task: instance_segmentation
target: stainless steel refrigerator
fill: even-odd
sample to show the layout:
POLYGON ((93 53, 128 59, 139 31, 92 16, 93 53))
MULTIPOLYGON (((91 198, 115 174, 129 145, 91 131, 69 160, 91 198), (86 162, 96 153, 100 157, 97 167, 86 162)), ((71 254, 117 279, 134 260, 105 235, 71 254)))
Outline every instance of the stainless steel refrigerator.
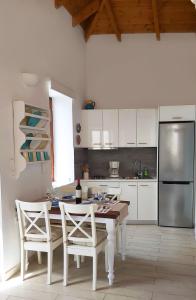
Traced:
POLYGON ((159 226, 182 227, 193 228, 194 204, 194 163, 195 141, 195 122, 178 122, 174 123, 160 123, 159 126, 159 226))

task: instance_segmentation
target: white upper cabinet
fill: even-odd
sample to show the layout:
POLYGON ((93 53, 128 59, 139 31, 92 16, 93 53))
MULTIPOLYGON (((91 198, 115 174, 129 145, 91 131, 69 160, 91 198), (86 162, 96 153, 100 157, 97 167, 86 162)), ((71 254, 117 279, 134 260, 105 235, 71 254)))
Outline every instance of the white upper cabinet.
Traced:
POLYGON ((157 110, 155 109, 138 109, 137 112, 137 146, 140 147, 156 147, 157 145, 157 110))
POLYGON ((86 148, 103 149, 107 149, 121 147, 157 147, 157 109, 119 109, 107 109, 105 110, 82 110, 81 116, 81 128, 82 126, 81 135, 81 143, 80 147, 86 148))
POLYGON ((136 147, 136 127, 137 123, 136 118, 136 109, 119 109, 119 147, 136 147))
POLYGON ((81 145, 82 147, 93 148, 98 148, 96 149, 102 148, 102 110, 82 110, 82 122, 81 145))
POLYGON ((102 135, 103 141, 102 146, 103 144, 103 148, 109 148, 118 147, 118 110, 116 109, 109 109, 107 110, 103 110, 103 131, 102 135))
POLYGON ((161 106, 159 112, 159 121, 194 121, 195 119, 195 106, 193 105, 184 105, 180 106, 161 106))
POLYGON ((157 183, 155 182, 145 182, 143 183, 138 183, 138 220, 144 220, 157 221, 157 183))

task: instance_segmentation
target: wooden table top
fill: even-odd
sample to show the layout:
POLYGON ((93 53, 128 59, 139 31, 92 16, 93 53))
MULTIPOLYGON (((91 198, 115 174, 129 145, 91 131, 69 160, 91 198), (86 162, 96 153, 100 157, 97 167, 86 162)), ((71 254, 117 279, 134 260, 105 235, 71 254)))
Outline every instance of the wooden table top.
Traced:
MULTIPOLYGON (((106 213, 96 212, 95 215, 96 218, 103 218, 116 219, 120 217, 124 218, 125 217, 128 215, 128 205, 131 203, 128 201, 120 201, 119 203, 114 205, 111 209, 111 210, 106 213)), ((60 214, 60 208, 58 207, 52 207, 49 213, 52 214, 60 214)))
MULTIPOLYGON (((119 218, 121 219, 125 218, 128 214, 128 207, 130 204, 130 202, 128 201, 120 201, 120 202, 116 204, 112 207, 111 206, 111 210, 106 213, 96 212, 95 215, 96 218, 104 218, 115 219, 119 218)), ((50 211, 48 212, 51 214, 59 214, 61 213, 59 207, 52 207, 50 211)), ((47 201, 46 197, 41 199, 38 199, 34 202, 42 202, 47 201)), ((67 201, 62 201, 65 202, 67 201)), ((70 201, 69 202, 70 204, 70 201)))

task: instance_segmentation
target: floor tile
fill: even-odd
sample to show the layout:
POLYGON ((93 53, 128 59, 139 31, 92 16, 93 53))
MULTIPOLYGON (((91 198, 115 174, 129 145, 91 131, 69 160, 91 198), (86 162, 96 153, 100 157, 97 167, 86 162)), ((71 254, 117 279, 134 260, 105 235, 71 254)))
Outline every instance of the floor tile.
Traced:
POLYGON ((163 293, 154 293, 153 296, 152 300, 195 300, 195 297, 191 297, 175 295, 163 293))
MULTIPOLYGON (((30 300, 30 298, 24 298, 12 296, 8 296, 7 300, 30 300)), ((1 297, 0 299, 2 300, 1 297)))
POLYGON ((63 287, 63 253, 62 248, 57 249, 54 253, 53 276, 52 277, 53 285, 46 285, 47 274, 46 271, 47 262, 46 255, 43 255, 43 265, 37 265, 37 258, 32 260, 23 283, 18 281, 18 275, 6 283, 3 290, 0 288, 0 300, 88 300, 173 300, 196 300, 196 243, 193 229, 166 228, 150 225, 129 225, 127 228, 127 254, 126 261, 121 261, 120 255, 116 255, 115 260, 115 278, 113 287, 109 287, 108 283, 107 274, 104 267, 104 254, 99 255, 97 289, 96 293, 92 291, 92 260, 89 258, 85 258, 85 262, 81 264, 81 269, 77 269, 72 258, 70 259, 69 274, 69 286, 63 287))

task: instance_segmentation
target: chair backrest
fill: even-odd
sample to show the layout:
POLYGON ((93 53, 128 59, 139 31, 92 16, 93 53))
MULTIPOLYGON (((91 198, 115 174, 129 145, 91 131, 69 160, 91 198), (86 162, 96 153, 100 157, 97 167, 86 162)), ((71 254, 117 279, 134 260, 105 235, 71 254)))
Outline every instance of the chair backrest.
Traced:
POLYGON ((107 194, 112 195, 113 195, 112 199, 118 198, 116 199, 120 200, 121 190, 121 188, 119 187, 108 187, 107 192, 107 194))
POLYGON ((88 243, 88 245, 92 246, 96 246, 97 242, 96 230, 95 217, 95 213, 97 210, 98 206, 95 204, 80 205, 78 204, 66 204, 62 202, 59 203, 59 204, 61 212, 62 221, 63 233, 63 240, 66 245, 69 242, 73 242, 78 243, 76 242, 88 243), (73 229, 69 232, 68 231, 67 225, 67 221, 71 221, 73 225, 73 229), (73 219, 73 214, 80 215, 81 215, 81 220, 77 222, 73 219), (92 225, 88 227, 88 231, 87 232, 87 227, 83 226, 85 222, 89 222, 88 218, 90 217, 91 224, 92 225))
POLYGON ((50 225, 49 214, 48 212, 51 208, 51 202, 47 201, 48 202, 24 202, 19 200, 15 200, 16 203, 18 218, 19 225, 20 235, 21 240, 36 239, 36 241, 50 241, 51 239, 51 230, 50 225), (35 217, 31 217, 27 214, 32 212, 35 212, 39 214, 35 217), (42 224, 41 226, 38 224, 38 220, 42 224))

